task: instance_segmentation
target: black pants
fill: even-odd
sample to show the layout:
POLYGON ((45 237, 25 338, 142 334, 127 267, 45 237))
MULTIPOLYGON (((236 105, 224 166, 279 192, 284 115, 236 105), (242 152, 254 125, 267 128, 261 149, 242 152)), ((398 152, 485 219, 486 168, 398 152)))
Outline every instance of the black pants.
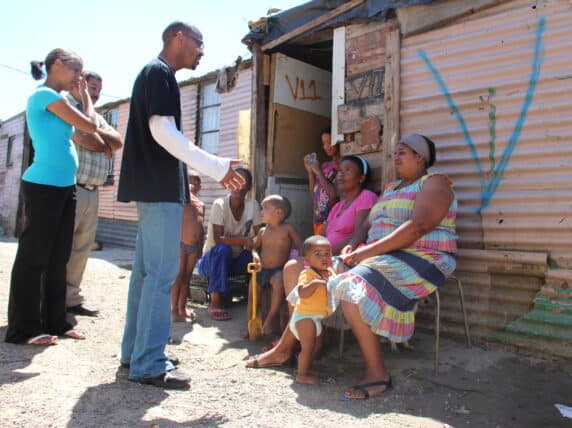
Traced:
POLYGON ((25 222, 12 271, 8 312, 8 326, 5 342, 21 343, 35 336, 45 333, 56 335, 61 335, 73 327, 66 320, 66 265, 70 255, 72 244, 76 202, 75 186, 59 187, 38 184, 22 181, 22 191, 24 202, 25 222))

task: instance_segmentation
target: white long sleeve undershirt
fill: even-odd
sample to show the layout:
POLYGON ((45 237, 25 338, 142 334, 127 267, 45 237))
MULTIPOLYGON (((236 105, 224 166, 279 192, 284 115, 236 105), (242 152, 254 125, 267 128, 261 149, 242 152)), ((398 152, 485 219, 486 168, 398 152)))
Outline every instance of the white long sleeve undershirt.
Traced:
POLYGON ((204 174, 211 177, 218 182, 222 180, 230 168, 230 159, 218 157, 203 150, 190 141, 178 130, 173 116, 165 116, 153 115, 149 120, 149 128, 154 139, 171 154, 191 167, 204 174))

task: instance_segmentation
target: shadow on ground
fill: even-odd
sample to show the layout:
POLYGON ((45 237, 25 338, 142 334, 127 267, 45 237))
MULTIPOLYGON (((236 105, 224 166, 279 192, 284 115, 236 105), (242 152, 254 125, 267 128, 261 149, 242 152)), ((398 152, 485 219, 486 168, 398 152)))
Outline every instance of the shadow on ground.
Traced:
MULTIPOLYGON (((39 375, 41 373, 31 372, 24 370, 31 364, 34 357, 48 349, 48 347, 4 343, 0 348, 0 385, 7 384, 13 384, 24 381, 39 375)), ((0 340, 4 342, 7 326, 2 326, 0 329, 0 340)))

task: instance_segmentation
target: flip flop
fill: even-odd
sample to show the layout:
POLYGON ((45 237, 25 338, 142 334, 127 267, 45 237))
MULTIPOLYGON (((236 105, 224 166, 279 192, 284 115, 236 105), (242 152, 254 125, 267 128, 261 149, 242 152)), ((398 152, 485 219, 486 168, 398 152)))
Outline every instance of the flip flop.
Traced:
POLYGON ((379 381, 362 384, 352 386, 350 389, 356 390, 361 392, 365 395, 362 397, 348 397, 344 392, 344 397, 349 400, 356 400, 367 399, 371 397, 376 396, 383 393, 392 388, 392 379, 390 376, 387 381, 379 381), (377 386, 387 386, 383 391, 377 393, 372 396, 370 396, 368 389, 377 386))
POLYGON ((49 346, 56 345, 57 343, 57 336, 53 336, 48 334, 41 334, 39 335, 31 338, 26 341, 25 343, 29 345, 38 346, 49 346))
POLYGON ((225 310, 221 308, 212 308, 207 310, 207 313, 210 318, 216 321, 227 321, 231 319, 232 318, 229 313, 225 310))
POLYGON ((281 363, 273 363, 264 365, 260 365, 258 360, 259 356, 260 355, 255 355, 252 360, 247 361, 247 364, 252 361, 252 365, 247 365, 244 367, 249 368, 256 369, 263 368, 280 367, 284 366, 287 362, 281 363))
POLYGON ((64 335, 62 336, 69 338, 77 340, 83 340, 87 337, 85 335, 77 330, 73 329, 71 329, 62 334, 64 335))

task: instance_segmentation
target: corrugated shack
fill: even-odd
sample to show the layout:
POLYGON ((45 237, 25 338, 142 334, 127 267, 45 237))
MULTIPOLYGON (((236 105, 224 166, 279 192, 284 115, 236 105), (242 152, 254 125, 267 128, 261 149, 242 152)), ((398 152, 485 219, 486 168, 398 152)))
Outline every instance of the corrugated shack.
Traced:
MULTIPOLYGON (((563 0, 481 0, 413 1, 369 0, 336 1, 316 0, 252 23, 244 41, 253 51, 252 152, 257 195, 278 191, 288 195, 299 193, 302 197, 291 198, 296 212, 305 219, 293 219, 308 234, 311 203, 301 157, 307 152, 320 151, 319 130, 329 123, 343 154, 362 154, 374 166, 377 191, 394 178, 392 150, 401 135, 416 132, 430 136, 438 146, 438 160, 433 169, 451 176, 459 202, 458 225, 459 247, 457 276, 463 281, 472 335, 482 342, 498 341, 524 349, 566 356, 572 356, 572 128, 572 62, 569 57, 572 47, 572 2, 563 0)), ((462 315, 454 287, 442 289, 442 329, 450 335, 463 335, 462 315)), ((418 327, 432 328, 432 310, 419 313, 418 327)))

